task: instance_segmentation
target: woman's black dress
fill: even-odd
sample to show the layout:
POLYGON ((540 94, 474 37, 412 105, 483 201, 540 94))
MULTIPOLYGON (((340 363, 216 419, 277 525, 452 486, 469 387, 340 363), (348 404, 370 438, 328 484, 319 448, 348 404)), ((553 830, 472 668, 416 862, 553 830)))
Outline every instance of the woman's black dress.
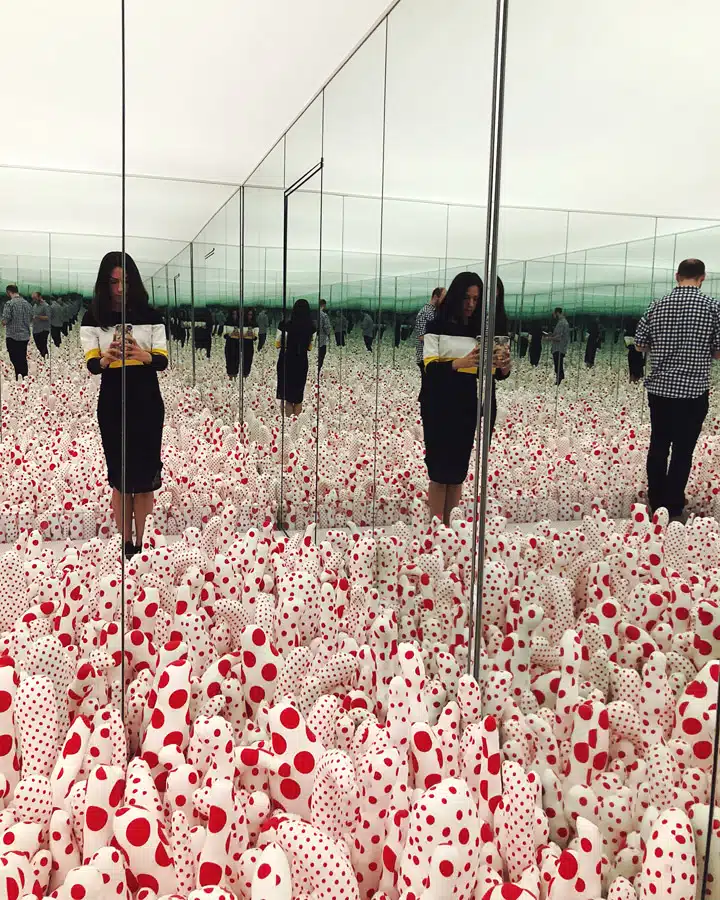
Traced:
MULTIPOLYGON (((144 314, 132 316, 133 335, 140 345, 152 353, 152 363, 147 365, 138 363, 125 366, 126 384, 126 426, 125 493, 129 494, 154 492, 161 487, 161 451, 164 420, 164 406, 156 372, 166 369, 168 361, 163 318, 150 307, 144 314)), ((91 311, 87 311, 82 323, 81 338, 86 353, 87 367, 92 374, 100 374, 101 380, 97 410, 97 415, 107 467, 109 484, 118 491, 122 491, 121 438, 121 377, 123 369, 121 365, 100 369, 98 352, 92 355, 92 341, 99 338, 100 346, 112 339, 115 325, 120 323, 120 313, 113 314, 108 328, 100 329, 91 311)))
MULTIPOLYGON (((426 463, 430 480, 436 483, 457 485, 463 483, 467 475, 475 436, 478 404, 477 397, 477 375, 452 370, 452 361, 438 361, 427 364, 422 387, 421 407, 426 453, 426 463)), ((435 319, 427 325, 426 334, 450 335, 457 337, 475 337, 465 325, 439 321, 435 319)))
POLYGON ((240 337, 231 337, 230 334, 225 334, 225 348, 226 372, 229 377, 236 377, 239 371, 240 355, 240 337))
POLYGON ((308 372, 308 353, 311 335, 295 333, 289 322, 281 322, 278 327, 279 333, 278 342, 280 351, 277 363, 277 385, 276 396, 278 400, 293 404, 299 404, 303 402, 305 388, 308 372))

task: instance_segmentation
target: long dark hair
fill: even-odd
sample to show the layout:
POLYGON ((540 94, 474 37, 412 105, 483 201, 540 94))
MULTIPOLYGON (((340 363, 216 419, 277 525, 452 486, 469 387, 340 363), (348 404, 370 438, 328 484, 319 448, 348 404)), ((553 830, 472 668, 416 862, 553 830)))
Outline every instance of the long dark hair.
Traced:
MULTIPOLYGON (((468 323, 468 329, 475 335, 480 334, 482 327, 482 304, 484 293, 482 280, 477 273, 465 272, 456 276, 448 289, 447 294, 436 315, 437 320, 459 324, 463 324, 464 305, 468 289, 474 286, 479 287, 479 297, 475 310, 468 323)), ((498 277, 497 282, 494 333, 498 335, 508 335, 508 321, 505 309, 504 286, 502 279, 498 277)))
POLYGON ((244 309, 244 327, 254 327, 256 323, 255 311, 253 307, 248 307, 244 309))
POLYGON ((497 277, 495 317, 494 333, 497 335, 508 336, 508 321, 505 309, 505 294, 504 285, 501 278, 497 277))
POLYGON ((464 325, 464 306, 467 293, 470 288, 476 286, 479 290, 478 301, 474 312, 467 324, 468 330, 475 335, 480 333, 482 325, 482 310, 483 284, 479 274, 472 272, 464 272, 455 276, 447 291, 446 297, 435 315, 438 321, 460 325, 464 325))
POLYGON ((300 298, 295 302, 287 327, 288 336, 292 342, 302 347, 307 348, 310 343, 315 329, 308 301, 304 298, 300 298))
POLYGON ((149 305, 148 294, 144 286, 137 266, 132 257, 128 254, 123 255, 120 251, 111 251, 104 256, 100 264, 94 290, 92 304, 92 311, 96 321, 101 327, 106 328, 112 324, 112 308, 110 290, 110 279, 113 269, 117 267, 124 268, 124 274, 126 281, 125 297, 126 305, 126 316, 129 322, 132 316, 136 316, 145 312, 149 305))

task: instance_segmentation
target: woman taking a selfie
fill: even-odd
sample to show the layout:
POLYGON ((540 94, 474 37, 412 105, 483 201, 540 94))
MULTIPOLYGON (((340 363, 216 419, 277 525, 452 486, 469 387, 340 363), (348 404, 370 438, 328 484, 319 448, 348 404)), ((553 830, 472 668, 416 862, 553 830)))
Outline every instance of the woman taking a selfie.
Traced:
MULTIPOLYGON (((481 315, 482 281, 476 273, 464 272, 455 277, 435 318, 428 324, 423 343, 425 377, 423 382, 421 407, 429 480, 428 500, 432 516, 449 525, 451 512, 459 504, 474 442, 477 418, 477 404, 479 351, 476 338, 482 331, 481 315)), ((509 374, 509 358, 505 351, 498 349, 495 376, 501 378, 509 374)), ((503 292, 498 290, 498 307, 501 312, 495 333, 501 334, 507 330, 504 314, 503 292)))
POLYGON ((121 395, 121 376, 124 366, 126 379, 125 521, 123 537, 126 555, 130 556, 141 547, 146 519, 153 509, 153 494, 161 485, 161 453, 164 407, 157 376, 168 364, 165 328, 161 316, 149 306, 148 297, 135 262, 125 253, 125 270, 123 274, 123 254, 112 251, 104 257, 99 268, 92 303, 81 324, 80 337, 88 370, 92 374, 101 376, 97 413, 112 495, 112 508, 118 531, 122 530, 123 499, 121 429, 122 414, 121 395), (125 300, 125 351, 123 363, 121 324, 123 296, 123 277, 125 300), (133 542, 133 518, 135 522, 135 542, 133 542))
POLYGON ((301 415, 308 372, 308 352, 311 348, 315 329, 307 299, 296 300, 289 319, 279 324, 276 339, 276 346, 280 351, 277 364, 277 399, 283 402, 286 416, 301 415))

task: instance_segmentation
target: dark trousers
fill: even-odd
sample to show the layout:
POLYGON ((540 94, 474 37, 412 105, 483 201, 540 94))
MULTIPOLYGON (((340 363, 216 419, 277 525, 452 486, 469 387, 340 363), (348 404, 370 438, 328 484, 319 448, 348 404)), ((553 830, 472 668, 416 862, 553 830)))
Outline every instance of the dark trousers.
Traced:
POLYGON ((365 336, 363 337, 367 350, 372 353, 373 338, 369 336, 365 336))
POLYGON ((33 333, 33 336, 35 344, 42 357, 46 357, 48 354, 48 344, 49 332, 47 331, 33 333))
POLYGON ((244 340, 243 355, 243 377, 246 378, 249 376, 252 366, 254 355, 254 346, 252 340, 244 340))
POLYGON ((27 350, 29 341, 23 341, 10 338, 6 338, 6 347, 15 372, 16 381, 19 376, 28 376, 27 350))
POLYGON ((268 334, 260 332, 258 338, 258 351, 262 350, 262 349, 265 344, 267 336, 267 335, 268 334))
POLYGON ((324 362, 327 351, 327 345, 318 348, 318 371, 321 370, 324 362))
POLYGON ((694 450, 709 408, 709 391, 693 399, 668 398, 648 393, 651 424, 651 436, 647 459, 648 495, 650 505, 653 511, 665 507, 671 516, 681 516, 685 506, 685 490, 691 470, 694 450), (668 458, 671 454, 670 462, 668 467, 668 458))
POLYGON ((335 331, 336 345, 344 348, 345 344, 345 333, 341 331, 335 331))
POLYGON ((565 353, 553 352, 553 359, 556 376, 556 384, 558 385, 563 381, 565 376, 564 369, 564 363, 565 353))
POLYGON ((63 336, 67 336, 68 333, 69 323, 64 323, 61 327, 62 332, 63 336))
POLYGON ((225 348, 226 370, 228 376, 232 378, 237 376, 239 371, 240 357, 240 340, 234 338, 226 337, 225 342, 225 348))
POLYGON ((51 326, 51 333, 53 341, 56 347, 60 347, 62 330, 60 326, 51 326))

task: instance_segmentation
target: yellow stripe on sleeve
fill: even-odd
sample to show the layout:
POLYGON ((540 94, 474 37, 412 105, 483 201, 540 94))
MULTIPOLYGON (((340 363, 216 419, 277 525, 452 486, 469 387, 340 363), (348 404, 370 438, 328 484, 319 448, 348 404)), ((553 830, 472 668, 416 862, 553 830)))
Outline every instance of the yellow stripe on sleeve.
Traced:
POLYGON ((85 353, 85 360, 86 362, 92 359, 96 358, 100 358, 101 354, 99 348, 93 348, 85 353))

